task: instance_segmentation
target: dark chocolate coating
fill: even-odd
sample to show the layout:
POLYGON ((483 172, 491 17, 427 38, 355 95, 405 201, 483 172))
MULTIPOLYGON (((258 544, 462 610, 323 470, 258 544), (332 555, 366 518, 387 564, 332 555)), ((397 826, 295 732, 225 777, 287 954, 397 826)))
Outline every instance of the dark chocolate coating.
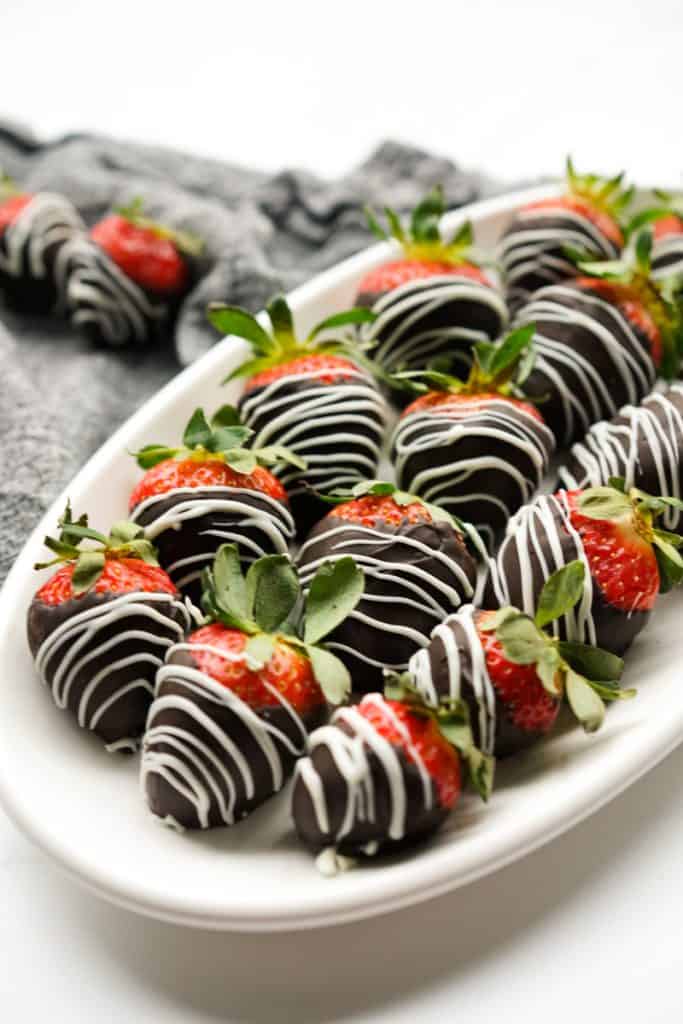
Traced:
POLYGON ((525 394, 537 402, 546 422, 555 435, 558 446, 568 445, 582 436, 593 422, 610 417, 624 404, 641 400, 655 384, 656 372, 646 335, 631 324, 615 306, 592 294, 588 288, 572 281, 542 289, 519 311, 515 326, 536 323, 535 339, 536 363, 524 386, 525 394))
POLYGON ((56 274, 65 310, 72 323, 94 344, 108 346, 154 343, 166 339, 170 333, 185 290, 177 294, 158 293, 143 287, 125 274, 102 248, 86 235, 73 240, 61 249, 57 263, 56 274))
POLYGON ((299 570, 303 584, 308 585, 319 562, 351 555, 365 572, 365 591, 354 612, 325 639, 351 672, 354 693, 364 693, 384 689, 383 666, 404 669, 413 652, 427 642, 432 628, 457 608, 436 585, 439 581, 458 591, 461 604, 470 600, 477 576, 477 567, 461 536, 450 523, 443 521, 413 524, 403 521, 399 526, 377 525, 370 532, 364 527, 328 514, 312 531, 299 557, 299 570), (423 642, 397 632, 403 626, 422 634, 423 642), (427 574, 428 579, 417 578, 410 572, 413 567, 427 574), (470 587, 464 587, 457 574, 459 568, 465 575, 470 587), (358 615, 371 618, 370 622, 363 621, 358 615), (338 526, 342 532, 330 534, 338 526), (339 643, 350 650, 337 649, 339 643), (427 553, 415 544, 428 548, 427 553), (437 557, 439 552, 448 562, 437 557))
MULTIPOLYGON (((199 607, 201 596, 201 572, 212 565, 217 549, 224 543, 236 543, 244 568, 261 555, 284 552, 293 534, 292 520, 285 502, 271 500, 255 491, 224 488, 224 497, 239 504, 241 509, 233 511, 214 509, 205 514, 183 520, 177 527, 168 527, 156 535, 152 529, 151 536, 157 549, 159 563, 169 574, 175 585, 199 607), (257 524, 248 522, 248 517, 254 515, 267 517, 276 524, 282 540, 277 550, 268 533, 257 524), (189 565, 177 566, 178 561, 203 556, 189 565), (194 577, 186 582, 189 573, 194 577)), ((208 503, 221 497, 221 493, 194 487, 189 494, 187 490, 169 492, 142 509, 142 503, 132 510, 131 519, 145 528, 152 526, 162 516, 187 501, 208 503)))
MULTIPOLYGON (((125 693, 102 713, 92 731, 108 745, 125 740, 134 740, 142 734, 150 704, 157 665, 148 659, 152 655, 158 662, 163 661, 165 647, 154 638, 177 642, 189 623, 189 616, 182 605, 170 595, 164 595, 163 600, 152 600, 145 592, 139 592, 134 600, 138 608, 95 629, 83 645, 78 647, 77 660, 84 662, 75 674, 69 690, 67 709, 77 716, 82 695, 97 674, 121 659, 137 656, 135 661, 111 669, 98 684, 87 705, 87 718, 91 719, 99 707, 123 687, 136 680, 144 680, 148 688, 139 685, 125 693), (119 642, 96 654, 96 649, 108 641, 130 631, 140 631, 151 634, 150 640, 140 636, 123 636, 119 642), (154 617, 147 616, 139 606, 154 609, 154 617), (158 615, 163 615, 168 624, 158 621, 158 615), (172 628, 175 622, 181 629, 172 628)), ((36 657, 42 644, 61 626, 79 614, 96 608, 104 611, 123 595, 91 591, 80 597, 70 599, 58 605, 49 605, 34 597, 29 608, 27 622, 28 641, 32 656, 36 657)), ((80 629, 49 656, 44 666, 44 680, 51 689, 55 683, 55 676, 66 658, 74 657, 76 643, 84 635, 80 629)))
POLYGON ((393 435, 391 457, 400 487, 448 510, 475 526, 491 545, 503 532, 511 515, 524 503, 530 500, 540 485, 555 447, 554 436, 542 422, 513 404, 501 399, 462 414, 454 404, 453 415, 449 415, 447 406, 434 406, 429 412, 417 411, 400 420, 393 435), (486 456, 494 456, 506 466, 491 466, 485 464, 486 456), (420 482, 419 475, 432 470, 440 470, 439 475, 420 482), (490 431, 497 431, 504 436, 492 437, 490 431), (522 476, 523 484, 518 478, 507 466, 522 476), (427 437, 430 441, 429 447, 424 442, 427 437))
MULTIPOLYGON (((623 477, 628 487, 635 486, 652 495, 679 498, 683 493, 683 390, 679 385, 648 396, 639 407, 628 406, 609 422, 595 425, 581 441, 573 446, 559 474, 561 485, 569 489, 578 489, 607 484, 610 477, 623 477)), ((682 532, 683 516, 677 509, 669 508, 659 520, 660 525, 672 532, 682 532)))
MULTIPOLYGON (((316 851, 333 845, 340 853, 350 856, 363 855, 368 844, 377 842, 379 849, 387 852, 395 851, 424 839, 438 829, 449 814, 449 810, 440 805, 437 790, 432 780, 432 806, 426 809, 423 785, 418 769, 399 751, 399 758, 406 801, 406 834, 399 840, 390 839, 388 833, 391 816, 392 800, 388 777, 380 759, 373 751, 366 748, 374 803, 374 820, 356 816, 350 831, 338 843, 336 838, 342 823, 347 804, 348 786, 329 749, 325 744, 317 744, 309 756, 322 784, 329 818, 329 830, 321 832, 308 790, 298 774, 295 781, 292 798, 292 812, 295 829, 302 841, 316 851)), ((333 726, 353 735, 345 723, 333 726)))
MULTIPOLYGON (((494 570, 487 582, 483 604, 484 608, 496 608, 507 603, 533 616, 543 586, 550 574, 562 566, 582 556, 582 545, 566 530, 561 512, 555 499, 551 499, 553 508, 552 525, 535 530, 536 543, 528 546, 526 553, 531 570, 530 600, 527 607, 521 567, 515 544, 515 527, 513 522, 494 560, 494 570), (500 601, 495 584, 497 576, 505 583, 505 599, 500 601), (559 558, 554 552, 559 549, 559 558)), ((592 580, 593 595, 590 615, 594 623, 596 645, 618 655, 623 654, 646 624, 651 612, 641 611, 624 612, 607 602, 594 576, 592 580)), ((567 638, 567 616, 552 623, 552 630, 562 638, 567 638)), ((589 637, 568 637, 583 642, 591 642, 589 637)))
MULTIPOLYGON (((472 651, 470 637, 457 617, 453 617, 441 627, 450 629, 456 641, 459 653, 460 681, 460 695, 467 705, 475 744, 480 749, 483 744, 480 727, 480 709, 473 686, 472 651)), ((537 741, 542 734, 536 731, 521 729, 512 719, 511 708, 500 699, 494 686, 495 698, 495 725, 493 755, 498 758, 504 758, 527 748, 537 741)), ((438 698, 450 697, 450 686, 448 660, 443 640, 437 633, 431 640, 425 652, 428 657, 432 682, 438 698)), ((483 658, 483 651, 478 655, 483 658)))
POLYGON ((620 250, 597 226, 581 215, 565 213, 559 205, 556 211, 521 211, 515 215, 503 234, 498 246, 498 257, 508 282, 507 298, 511 311, 515 312, 534 293, 543 287, 569 279, 577 275, 576 265, 566 253, 564 247, 568 246, 586 253, 586 259, 601 260, 618 258, 620 250))
MULTIPOLYGON (((229 776, 234 787, 234 820, 239 821, 275 793, 272 771, 261 747, 248 727, 235 709, 211 699, 209 690, 206 697, 197 692, 197 685, 189 686, 180 675, 166 677, 159 686, 149 715, 148 730, 158 728, 176 730, 191 735, 196 742, 191 747, 193 756, 201 766, 202 780, 212 784, 205 786, 209 799, 208 826, 203 826, 192 803, 161 774, 152 770, 145 775, 145 790, 149 807, 153 814, 162 819, 169 816, 186 829, 226 826, 215 791, 220 792, 226 803, 230 802, 231 794, 225 779, 202 747, 207 747, 229 776), (205 715, 218 730, 229 738, 245 759, 253 776, 254 790, 252 797, 248 795, 244 779, 236 761, 210 730, 186 708, 188 704, 205 715), (174 696, 180 697, 185 707, 158 708, 155 700, 174 696)), ((300 718, 298 726, 289 712, 281 705, 263 708, 256 712, 258 716, 271 724, 297 746, 302 744, 302 728, 308 731, 323 723, 327 713, 326 705, 322 704, 313 712, 300 718)), ((143 764, 149 754, 167 753, 182 760, 183 752, 159 739, 151 739, 148 731, 143 753, 143 764)), ((291 773, 296 757, 275 732, 271 734, 286 779, 291 773)), ((171 653, 167 663, 199 668, 190 652, 183 650, 171 653)))
POLYGON ((393 372, 405 366, 414 369, 425 368, 434 358, 447 357, 452 360, 454 369, 462 371, 471 364, 471 353, 474 340, 499 337, 507 322, 507 312, 504 302, 493 287, 473 279, 454 274, 434 279, 421 277, 413 283, 391 291, 358 293, 356 306, 368 307, 382 314, 383 326, 365 325, 361 335, 376 342, 372 355, 386 371, 393 372), (475 333, 475 337, 457 336, 458 330, 475 333), (390 341, 392 335, 400 331, 400 337, 390 341), (459 282, 463 295, 457 295, 459 282), (442 299, 438 298, 440 291, 445 295, 442 299), (410 308, 402 308, 407 301, 410 308))
POLYGON ((372 378, 360 371, 356 377, 338 377, 326 383, 293 374, 264 387, 254 387, 244 392, 237 403, 242 422, 256 432, 251 442, 253 448, 281 443, 307 461, 306 471, 285 464, 272 469, 286 487, 299 538, 303 537, 330 509, 315 493, 325 494, 336 488, 350 490, 358 482, 376 476, 387 413, 386 404, 372 378))
POLYGON ((17 312, 35 315, 44 315, 58 311, 60 304, 60 296, 55 277, 55 265, 58 254, 68 239, 79 233, 83 226, 74 207, 65 197, 42 193, 35 196, 13 221, 0 230, 0 295, 7 307, 17 312), (43 266, 38 272, 36 261, 43 266))

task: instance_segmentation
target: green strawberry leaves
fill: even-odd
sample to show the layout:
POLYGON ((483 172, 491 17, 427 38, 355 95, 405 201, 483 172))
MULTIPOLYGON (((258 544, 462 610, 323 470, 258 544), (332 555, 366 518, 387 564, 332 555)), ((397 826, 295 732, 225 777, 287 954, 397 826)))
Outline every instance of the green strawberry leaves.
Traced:
POLYGON ((390 385, 420 393, 435 391, 457 394, 498 393, 502 395, 521 394, 518 390, 533 368, 535 356, 533 341, 536 328, 532 322, 514 331, 497 342, 481 340, 473 346, 473 364, 467 380, 462 380, 434 367, 419 371, 399 371, 389 379, 390 385))
POLYGON ((305 643, 314 645, 341 623, 355 607, 363 593, 364 583, 362 572, 358 568, 352 558, 346 557, 334 562, 325 563, 319 568, 310 585, 305 614, 304 639, 305 643))
POLYGON ((494 631, 508 661, 521 665, 534 665, 539 679, 547 692, 558 700, 565 694, 572 709, 586 731, 595 731, 604 718, 604 702, 634 696, 635 690, 620 690, 618 682, 623 670, 623 660, 610 653, 588 645, 558 640, 545 633, 544 627, 564 615, 580 601, 584 593, 585 567, 583 562, 575 560, 551 575, 541 590, 534 619, 509 606, 488 617, 479 628, 485 631, 494 631))
POLYGON ((215 303, 209 306, 207 314, 209 320, 222 334, 240 337, 247 341, 252 348, 253 356, 229 375, 224 382, 240 377, 248 377, 273 368, 298 357, 316 354, 331 354, 338 353, 359 362, 364 347, 357 338, 343 333, 339 336, 320 339, 321 334, 329 332, 338 333, 344 328, 353 328, 376 320, 376 313, 361 307, 337 313, 324 319, 316 325, 302 341, 297 338, 292 311, 285 297, 277 294, 268 302, 266 310, 270 323, 270 330, 266 330, 251 313, 238 307, 215 303))
POLYGON ((239 474, 248 475, 259 465, 291 464, 302 470, 306 468, 306 461, 282 445, 274 445, 259 449, 249 449, 242 446, 253 436, 253 430, 241 424, 237 411, 232 405, 224 405, 216 411, 209 422, 203 410, 199 407, 194 411, 184 431, 182 447, 169 447, 157 444, 148 444, 134 454, 139 466, 146 470, 167 459, 184 460, 194 458, 198 460, 214 458, 223 462, 239 474))
POLYGON ((311 581, 308 597, 305 603, 295 567, 286 555, 266 555, 253 562, 244 576, 235 544, 224 544, 218 549, 212 567, 203 573, 202 607, 209 619, 250 635, 245 650, 250 667, 261 668, 272 658, 276 639, 298 648, 309 658, 316 679, 329 703, 341 703, 350 690, 351 681, 348 671, 340 660, 320 644, 321 640, 349 615, 362 596, 364 581, 362 572, 350 557, 322 564, 311 581), (295 621, 303 618, 303 631, 297 630, 295 621))
POLYGON ((591 173, 582 175, 577 173, 569 155, 566 161, 566 177, 570 192, 575 195, 585 199, 591 204, 606 212, 618 223, 623 213, 633 200, 635 190, 633 186, 623 190, 624 171, 610 178, 605 178, 591 173))
POLYGON ((419 202, 410 215, 408 223, 404 224, 398 214, 391 207, 385 207, 384 212, 388 226, 388 231, 382 226, 372 208, 366 206, 364 210, 369 229, 377 237, 383 240, 394 239, 402 246, 407 257, 448 263, 454 265, 465 262, 476 264, 481 262, 473 247, 473 232, 471 222, 466 221, 460 225, 449 240, 442 239, 440 226, 446 207, 442 185, 437 185, 419 202))
POLYGON ((60 530, 58 538, 46 536, 43 544, 57 556, 48 562, 35 563, 34 569, 38 570, 62 563, 73 563, 72 588, 75 595, 83 594, 93 587, 103 573, 107 559, 137 558, 151 565, 158 565, 155 548, 145 537, 144 529, 137 524, 127 521, 120 521, 111 526, 109 537, 89 527, 87 514, 81 515, 78 520, 74 519, 69 501, 58 523, 60 530), (94 548, 80 549, 80 543, 85 540, 94 541, 98 546, 94 548))
POLYGON ((605 713, 605 706, 602 699, 587 680, 570 668, 565 672, 565 691, 569 705, 586 732, 595 732, 602 724, 605 713))
POLYGON ((585 565, 580 559, 571 562, 550 576, 545 583, 540 593, 534 620, 537 627, 541 628, 564 615, 575 606, 582 596, 584 588, 585 576, 585 565))

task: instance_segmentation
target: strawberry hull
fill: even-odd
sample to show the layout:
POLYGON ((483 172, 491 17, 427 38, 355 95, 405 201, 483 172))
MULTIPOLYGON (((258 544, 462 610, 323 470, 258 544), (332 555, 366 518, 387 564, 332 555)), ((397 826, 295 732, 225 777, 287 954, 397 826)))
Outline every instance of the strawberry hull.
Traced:
POLYGON ((150 710, 144 742, 141 767, 143 787, 151 813, 165 824, 186 829, 204 829, 234 824, 282 788, 299 756, 304 753, 308 731, 321 724, 327 713, 324 703, 316 711, 300 716, 286 703, 253 710, 229 690, 201 671, 190 653, 182 647, 170 653, 166 666, 158 673, 155 698, 150 710))
POLYGON ((654 386, 657 370, 651 354, 649 339, 617 306, 573 281, 540 290, 518 313, 516 327, 534 323, 536 327, 535 341, 536 365, 524 384, 525 395, 537 402, 547 424, 553 432, 559 446, 565 446, 581 438, 593 423, 614 416, 624 404, 640 402, 654 386))
POLYGON ((140 592, 116 593, 91 593, 51 606, 35 597, 29 608, 27 624, 28 642, 42 680, 49 689, 57 706, 72 713, 80 726, 95 733, 110 750, 135 749, 143 731, 151 700, 156 669, 163 663, 165 651, 183 636, 190 623, 189 613, 180 600, 167 593, 140 592))
POLYGON ((235 542, 245 565, 264 554, 286 553, 294 534, 294 524, 291 513, 284 502, 265 494, 244 489, 217 486, 208 488, 180 487, 165 494, 154 495, 138 503, 131 512, 131 519, 145 528, 146 534, 157 548, 159 561, 180 591, 198 605, 201 593, 201 574, 212 562, 218 547, 225 542, 235 542))
POLYGON ((272 470, 286 488, 299 536, 303 536, 330 508, 312 492, 325 494, 337 488, 349 490, 359 481, 376 476, 387 415, 386 404, 371 375, 353 366, 350 374, 321 381, 313 370, 280 377, 265 386, 248 389, 240 398, 238 408, 242 422, 256 432, 250 443, 255 448, 276 444, 284 445, 308 462, 305 472, 293 466, 277 466, 272 470))
POLYGON ((0 226, 0 293, 7 307, 19 312, 42 316, 60 309, 62 296, 56 278, 55 268, 58 255, 67 241, 86 229, 72 204, 64 197, 49 193, 39 193, 31 198, 9 223, 0 226))
POLYGON ((355 693, 365 693, 383 688, 385 667, 403 672, 415 650, 427 643, 432 629, 459 605, 472 600, 476 588, 477 567, 462 538, 451 523, 445 521, 366 526, 329 515, 315 527, 302 547, 298 562, 301 582, 306 587, 321 562, 351 555, 366 574, 364 595, 346 620, 329 635, 328 646, 347 666, 351 674, 355 693))

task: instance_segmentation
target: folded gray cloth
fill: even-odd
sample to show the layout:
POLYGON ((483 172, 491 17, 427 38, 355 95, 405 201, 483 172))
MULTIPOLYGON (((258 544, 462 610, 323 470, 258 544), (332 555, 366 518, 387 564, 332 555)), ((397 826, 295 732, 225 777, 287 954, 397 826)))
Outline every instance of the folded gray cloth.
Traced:
POLYGON ((28 191, 47 189, 69 196, 89 224, 114 207, 141 196, 152 217, 204 237, 209 268, 182 306, 173 339, 149 349, 95 350, 63 324, 0 313, 0 369, 2 384, 0 415, 0 580, 4 577, 22 542, 52 499, 88 457, 132 411, 180 368, 205 352, 218 338, 204 316, 209 300, 229 301, 257 311, 276 290, 287 290, 369 244, 362 208, 365 202, 408 210, 433 184, 443 183, 448 207, 456 207, 494 189, 483 177, 462 172, 450 161, 395 142, 384 142, 362 166, 332 183, 293 169, 272 175, 167 149, 124 142, 97 136, 72 135, 47 145, 8 125, 0 125, 0 167, 28 191))

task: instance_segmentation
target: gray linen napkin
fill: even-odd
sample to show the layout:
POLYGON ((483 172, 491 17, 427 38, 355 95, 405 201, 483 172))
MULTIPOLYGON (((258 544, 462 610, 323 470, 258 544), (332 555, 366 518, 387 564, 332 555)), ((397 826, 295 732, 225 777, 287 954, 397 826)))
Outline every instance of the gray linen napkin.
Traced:
POLYGON ((12 126, 0 123, 0 167, 27 190, 47 189, 68 195, 88 223, 139 194, 152 216, 205 238, 209 267, 181 308, 174 338, 150 349, 96 350, 61 322, 15 316, 0 307, 0 582, 4 577, 25 538, 58 491, 121 422, 179 369, 205 352, 218 338, 205 319, 206 304, 211 300, 229 301, 257 311, 276 290, 287 290, 369 244, 362 208, 365 202, 408 210, 434 183, 443 183, 449 208, 458 206, 494 189, 483 177, 462 172, 452 162, 404 144, 386 141, 358 168, 334 181, 323 181, 304 171, 286 170, 273 175, 172 150, 77 133, 47 144, 12 126))

